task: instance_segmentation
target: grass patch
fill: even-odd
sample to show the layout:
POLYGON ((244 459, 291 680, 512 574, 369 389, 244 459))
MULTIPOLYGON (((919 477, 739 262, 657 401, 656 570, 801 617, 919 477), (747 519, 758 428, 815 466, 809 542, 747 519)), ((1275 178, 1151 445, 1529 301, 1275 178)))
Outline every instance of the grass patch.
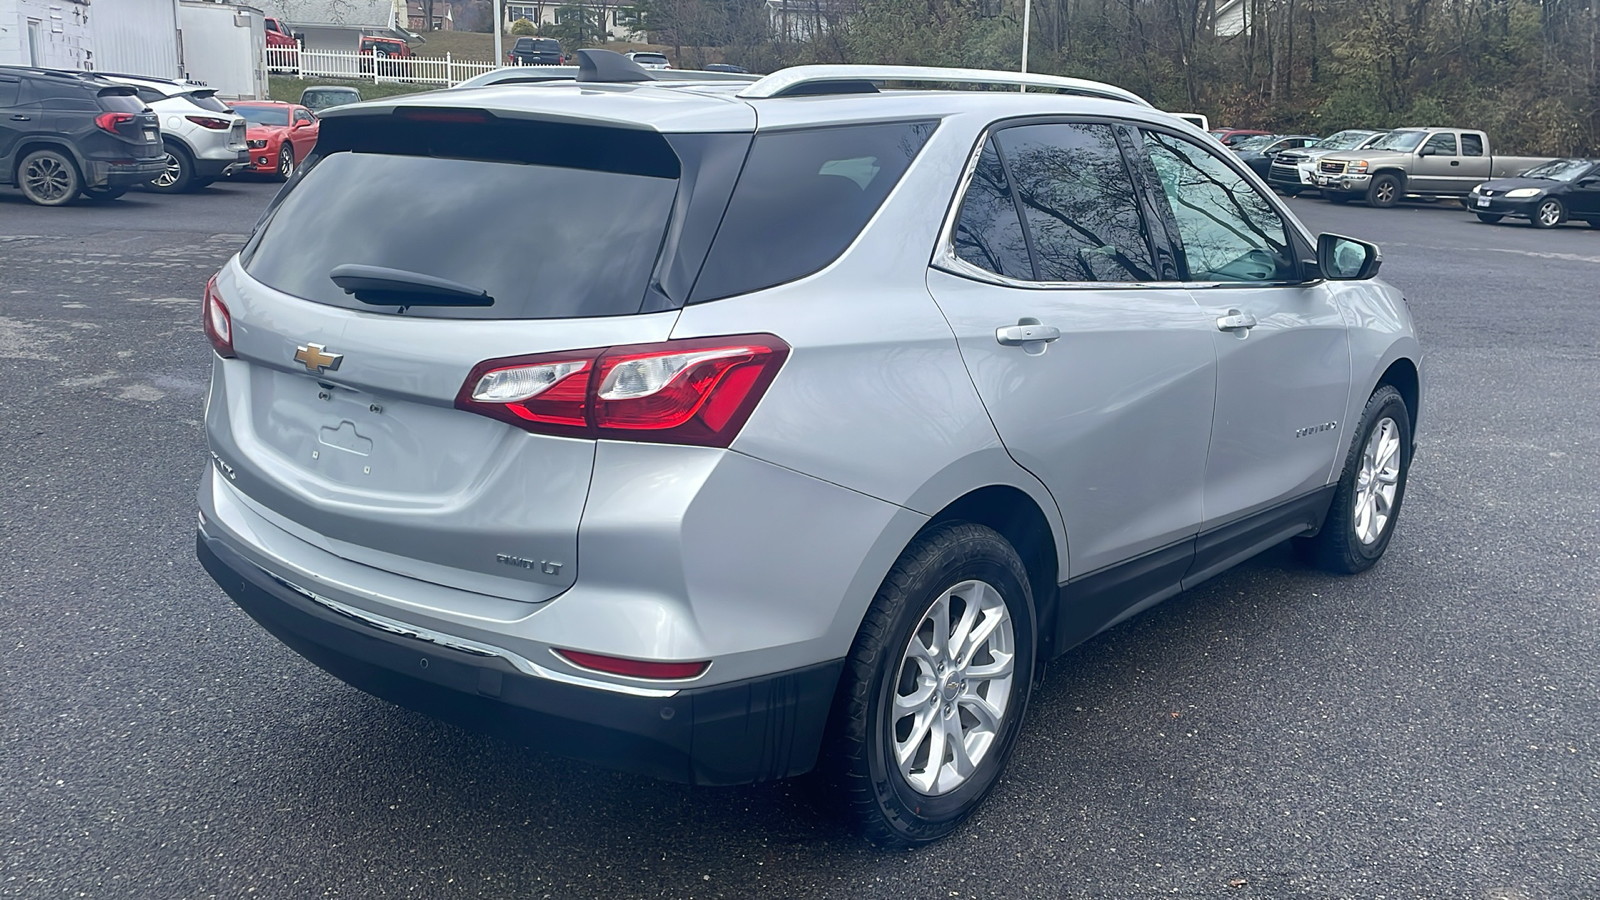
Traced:
POLYGON ((327 78, 303 78, 274 75, 269 77, 269 99, 297 104, 304 89, 314 86, 348 86, 358 89, 363 100, 367 100, 440 89, 441 85, 428 85, 384 82, 375 84, 371 81, 363 80, 358 81, 327 78))

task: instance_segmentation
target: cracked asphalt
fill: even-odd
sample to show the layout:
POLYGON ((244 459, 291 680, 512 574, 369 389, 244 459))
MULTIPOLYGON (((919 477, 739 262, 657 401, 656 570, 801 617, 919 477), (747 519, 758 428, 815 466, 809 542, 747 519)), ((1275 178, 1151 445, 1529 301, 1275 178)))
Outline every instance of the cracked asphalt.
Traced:
POLYGON ((1486 226, 1447 204, 1382 211, 1295 200, 1307 225, 1382 242, 1386 277, 1408 294, 1428 353, 1432 389, 1406 506, 1388 557, 1369 574, 1341 579, 1302 569, 1280 548, 1102 635, 1054 664, 1031 706, 1015 760, 993 798, 969 825, 938 847, 881 854, 848 835, 812 801, 810 780, 732 789, 695 789, 597 770, 446 726, 349 689, 285 649, 229 603, 193 559, 194 495, 205 457, 199 420, 210 361, 197 321, 204 281, 239 245, 276 186, 224 183, 196 196, 131 195, 112 205, 40 209, 0 192, 0 893, 24 898, 573 897, 1178 897, 1549 900, 1600 896, 1600 401, 1600 229, 1486 226))

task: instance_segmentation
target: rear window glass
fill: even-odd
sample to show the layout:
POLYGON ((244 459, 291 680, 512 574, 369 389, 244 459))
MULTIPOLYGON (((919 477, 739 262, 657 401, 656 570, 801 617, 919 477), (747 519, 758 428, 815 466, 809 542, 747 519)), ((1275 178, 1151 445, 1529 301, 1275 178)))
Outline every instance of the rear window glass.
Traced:
POLYGON ((100 108, 108 111, 141 112, 146 108, 146 102, 133 93, 102 93, 97 97, 100 108))
POLYGON ((931 121, 834 127, 758 134, 755 139, 722 223, 689 302, 701 302, 763 289, 804 277, 830 264, 852 243, 915 158, 936 126, 931 121))
POLYGON ((404 315, 416 317, 521 319, 620 315, 639 312, 662 240, 677 187, 677 179, 494 161, 340 152, 319 161, 272 214, 246 266, 251 275, 271 287, 311 301, 374 312, 397 312, 397 308, 370 306, 347 294, 330 279, 330 270, 342 264, 380 266, 443 278, 489 292, 495 303, 487 308, 410 307, 404 315))
POLYGON ((193 104, 209 111, 226 113, 230 111, 229 107, 224 103, 216 98, 214 91, 204 91, 200 92, 194 92, 186 95, 187 99, 193 104))

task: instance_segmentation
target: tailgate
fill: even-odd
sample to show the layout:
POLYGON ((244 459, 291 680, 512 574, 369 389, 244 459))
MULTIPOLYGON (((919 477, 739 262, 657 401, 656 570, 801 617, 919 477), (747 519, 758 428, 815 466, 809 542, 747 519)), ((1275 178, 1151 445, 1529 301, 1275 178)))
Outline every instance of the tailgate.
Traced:
POLYGON ((473 365, 486 358, 601 345, 666 340, 676 313, 594 319, 448 320, 369 315, 299 300, 255 282, 233 262, 219 275, 217 289, 231 311, 236 358, 217 365, 207 415, 208 442, 227 476, 253 509, 290 533, 343 558, 458 589, 528 601, 548 600, 572 584, 577 572, 577 533, 593 467, 594 441, 532 434, 493 419, 454 409, 454 399, 473 365), (318 364, 337 354, 338 368, 314 373, 296 355, 318 364))

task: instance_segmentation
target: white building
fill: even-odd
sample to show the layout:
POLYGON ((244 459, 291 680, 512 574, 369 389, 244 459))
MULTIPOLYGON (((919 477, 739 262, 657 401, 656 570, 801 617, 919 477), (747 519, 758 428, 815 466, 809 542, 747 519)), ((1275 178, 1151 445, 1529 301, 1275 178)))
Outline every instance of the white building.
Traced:
POLYGON ((611 41, 643 42, 647 39, 643 31, 637 29, 641 21, 637 11, 633 6, 595 3, 559 2, 506 2, 504 8, 507 28, 521 18, 539 25, 554 25, 562 23, 565 16, 573 14, 580 9, 591 15, 600 12, 603 16, 602 26, 611 41))
POLYGON ((0 0, 0 64, 83 70, 90 62, 94 46, 87 0, 0 0))

